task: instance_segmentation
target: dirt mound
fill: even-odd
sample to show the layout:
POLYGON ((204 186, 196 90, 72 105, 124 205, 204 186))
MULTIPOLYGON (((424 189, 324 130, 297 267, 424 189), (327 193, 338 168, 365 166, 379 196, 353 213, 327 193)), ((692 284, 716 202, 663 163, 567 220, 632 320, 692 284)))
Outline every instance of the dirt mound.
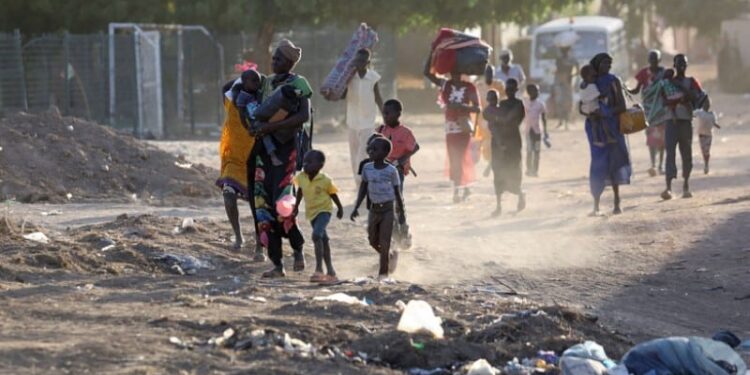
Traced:
POLYGON ((92 200, 124 201, 135 198, 159 203, 218 196, 217 190, 212 184, 218 172, 202 165, 194 165, 127 135, 119 133, 111 128, 72 117, 62 117, 53 113, 35 115, 20 113, 0 120, 0 200, 14 199, 26 203, 46 201, 55 203, 92 200))
POLYGON ((225 228, 211 221, 192 221, 189 227, 183 227, 183 219, 158 217, 147 215, 132 217, 122 215, 112 222, 98 225, 86 226, 60 233, 48 233, 49 243, 39 243, 22 237, 26 234, 38 229, 30 223, 25 224, 25 230, 18 224, 0 216, 0 253, 4 254, 0 265, 0 280, 30 280, 40 278, 45 273, 56 272, 86 274, 108 274, 112 275, 135 274, 193 274, 204 273, 218 267, 233 269, 237 267, 236 260, 227 258, 234 255, 227 250, 230 236, 225 228))

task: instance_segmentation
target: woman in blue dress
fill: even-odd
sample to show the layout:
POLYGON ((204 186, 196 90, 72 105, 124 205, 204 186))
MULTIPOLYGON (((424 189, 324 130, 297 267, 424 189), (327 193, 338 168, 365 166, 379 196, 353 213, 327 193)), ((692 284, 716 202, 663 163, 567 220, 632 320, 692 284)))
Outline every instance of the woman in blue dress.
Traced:
POLYGON ((614 214, 622 214, 619 186, 629 184, 632 171, 628 150, 624 135, 619 130, 619 115, 627 110, 621 80, 616 76, 610 73, 613 59, 609 54, 601 53, 593 58, 590 63, 597 73, 596 86, 604 98, 599 103, 599 110, 587 116, 585 127, 591 153, 590 176, 589 175, 590 190, 594 200, 594 207, 592 215, 600 215, 599 205, 601 196, 606 186, 612 186, 614 197, 614 214), (598 142, 594 145, 594 139, 609 139, 603 146, 598 142), (593 134, 595 130, 607 132, 595 138, 593 134), (599 122, 603 126, 594 126, 595 122, 599 122))

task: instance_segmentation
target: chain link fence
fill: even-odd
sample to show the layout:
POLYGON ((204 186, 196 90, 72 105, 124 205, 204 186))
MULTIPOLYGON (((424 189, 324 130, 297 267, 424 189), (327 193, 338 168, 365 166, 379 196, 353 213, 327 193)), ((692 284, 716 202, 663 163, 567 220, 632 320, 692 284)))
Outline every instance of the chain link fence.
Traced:
MULTIPOLYGON (((52 34, 25 38, 20 32, 0 33, 0 114, 18 111, 40 112, 56 106, 63 115, 79 117, 112 126, 140 137, 175 138, 217 134, 223 121, 222 86, 228 79, 239 75, 234 64, 241 64, 244 52, 254 47, 255 35, 241 33, 216 37, 200 26, 172 25, 112 24, 108 34, 52 34)), ((295 70, 306 77, 315 90, 320 86, 351 37, 351 29, 330 28, 306 29, 276 34, 273 45, 282 38, 289 38, 303 49, 303 59, 295 70)), ((395 74, 396 36, 390 31, 379 31, 380 42, 374 50, 373 66, 382 76, 380 87, 384 99, 396 96, 395 74)), ((345 101, 327 102, 319 95, 313 95, 316 122, 335 125, 344 123, 345 101)))
POLYGON ((28 109, 25 85, 20 33, 16 31, 13 33, 0 33, 0 113, 4 113, 9 111, 26 110, 28 109))

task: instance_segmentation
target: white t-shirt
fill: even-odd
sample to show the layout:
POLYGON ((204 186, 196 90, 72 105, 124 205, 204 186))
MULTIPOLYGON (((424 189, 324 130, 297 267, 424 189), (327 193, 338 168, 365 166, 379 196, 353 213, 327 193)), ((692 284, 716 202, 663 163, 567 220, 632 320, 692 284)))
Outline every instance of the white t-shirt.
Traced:
POLYGON ((348 128, 354 130, 373 129, 380 112, 375 102, 374 89, 375 84, 380 80, 381 76, 373 70, 369 69, 362 78, 357 71, 349 83, 346 98, 347 107, 346 112, 346 120, 348 128))
POLYGON ((538 98, 534 100, 528 99, 524 100, 526 115, 524 120, 525 124, 525 130, 527 133, 532 130, 537 134, 541 134, 542 130, 540 125, 541 121, 541 117, 543 113, 546 113, 545 103, 539 98, 538 98))
POLYGON ((693 112, 697 122, 697 134, 705 136, 711 136, 715 124, 717 123, 715 113, 711 111, 705 111, 700 109, 693 112))
POLYGON ((580 90, 579 95, 581 103, 581 111, 586 114, 591 114, 599 108, 598 98, 599 100, 600 92, 595 84, 587 84, 586 87, 580 90))
POLYGON ((495 70, 493 79, 501 82, 504 84, 509 78, 513 78, 518 82, 519 91, 523 90, 523 85, 526 78, 523 69, 520 65, 516 64, 510 64, 509 69, 507 74, 503 71, 501 66, 498 66, 495 70))

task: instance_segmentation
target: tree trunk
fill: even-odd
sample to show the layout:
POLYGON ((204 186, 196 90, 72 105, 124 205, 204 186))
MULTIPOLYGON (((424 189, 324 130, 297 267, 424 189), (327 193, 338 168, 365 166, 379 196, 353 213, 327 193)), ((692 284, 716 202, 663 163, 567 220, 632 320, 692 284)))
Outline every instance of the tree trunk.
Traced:
POLYGON ((255 56, 255 61, 258 65, 260 71, 270 75, 271 72, 271 44, 273 41, 273 37, 275 30, 275 23, 271 18, 262 23, 257 35, 254 52, 255 56))

